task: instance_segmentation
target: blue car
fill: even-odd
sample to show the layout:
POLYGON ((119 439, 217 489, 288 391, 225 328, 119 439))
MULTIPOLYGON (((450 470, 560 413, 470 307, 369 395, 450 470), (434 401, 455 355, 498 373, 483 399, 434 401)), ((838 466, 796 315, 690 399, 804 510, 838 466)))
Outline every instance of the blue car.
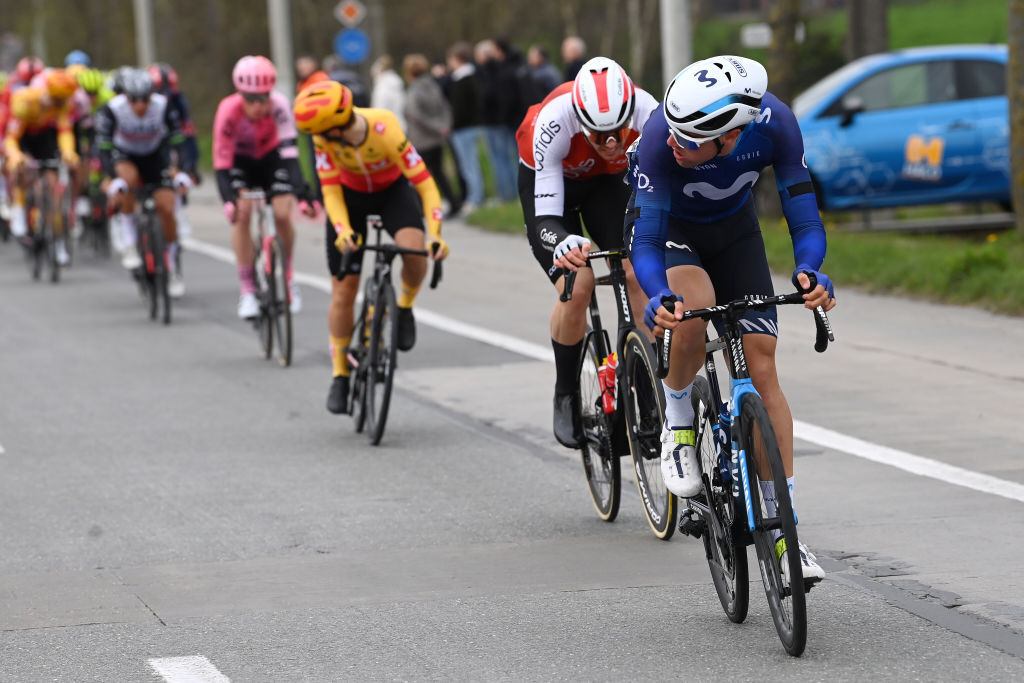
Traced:
POLYGON ((805 161, 811 173, 822 209, 837 210, 960 201, 994 201, 1010 206, 1009 112, 1006 91, 1007 46, 1003 45, 956 45, 907 49, 860 58, 827 76, 795 99, 792 108, 799 121, 805 142, 805 161))

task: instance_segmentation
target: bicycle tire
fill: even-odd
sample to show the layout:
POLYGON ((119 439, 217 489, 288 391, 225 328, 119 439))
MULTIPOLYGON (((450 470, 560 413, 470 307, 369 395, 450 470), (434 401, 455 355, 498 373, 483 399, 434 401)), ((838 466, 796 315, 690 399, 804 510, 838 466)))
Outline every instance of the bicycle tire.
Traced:
POLYGON ((749 605, 749 578, 746 547, 743 530, 746 518, 738 513, 740 509, 732 493, 732 484, 723 480, 719 467, 719 452, 713 427, 719 421, 719 412, 708 380, 699 374, 694 381, 691 400, 694 408, 697 450, 708 513, 703 513, 706 531, 702 537, 713 582, 723 609, 731 622, 740 623, 746 619, 749 605))
POLYGON ((664 406, 662 383, 656 377, 648 340, 640 331, 633 329, 628 332, 623 344, 623 356, 619 361, 622 366, 622 386, 619 397, 623 406, 627 433, 637 486, 648 523, 655 536, 667 541, 673 536, 676 526, 678 499, 665 486, 661 470, 661 436, 664 406))
POLYGON ((366 393, 365 389, 368 364, 369 346, 368 322, 369 316, 369 296, 364 296, 360 312, 356 319, 348 351, 350 359, 350 376, 351 412, 354 422, 355 432, 360 433, 364 431, 366 420, 366 393), (353 367, 352 359, 356 361, 353 367))
POLYGON ((753 536, 766 595, 777 633, 787 653, 793 656, 800 656, 805 648, 807 631, 805 594, 799 552, 799 543, 784 470, 778 445, 769 416, 761 398, 754 394, 746 394, 743 398, 739 421, 741 444, 747 456, 747 468, 750 478, 750 490, 753 503, 755 528, 753 536), (765 508, 760 486, 757 462, 767 460, 775 487, 778 524, 771 522, 765 508), (789 574, 791 583, 787 585, 775 553, 775 542, 772 532, 776 526, 782 533, 788 546, 797 552, 786 552, 789 574), (797 585, 799 590, 790 590, 791 585, 797 585))
POLYGON ((256 288, 255 294, 260 306, 260 312, 254 323, 258 335, 262 356, 264 360, 270 359, 273 353, 273 324, 271 311, 274 307, 274 295, 271 278, 267 274, 265 260, 270 257, 264 253, 262 246, 258 240, 254 240, 253 277, 256 288))
POLYGON ((578 365, 577 382, 579 417, 583 435, 583 442, 580 449, 582 462, 591 498, 598 515, 603 521, 612 522, 617 516, 621 495, 621 475, 619 457, 613 452, 610 416, 603 411, 602 390, 598 377, 598 368, 601 363, 592 332, 587 339, 578 365))
POLYGON ((277 338, 278 358, 281 367, 287 367, 291 364, 293 335, 291 310, 290 309, 291 295, 287 279, 287 273, 284 243, 280 236, 275 236, 271 244, 270 253, 270 274, 271 290, 273 294, 273 306, 271 310, 275 334, 277 338))
POLYGON ((168 256, 164 239, 162 225, 154 215, 150 219, 153 236, 155 272, 155 284, 162 311, 162 321, 164 325, 169 325, 172 320, 172 305, 169 293, 169 275, 168 256))
POLYGON ((388 280, 384 280, 379 288, 372 320, 369 358, 365 383, 370 442, 374 445, 378 445, 383 435, 390 403, 397 357, 398 314, 396 298, 393 287, 388 280))

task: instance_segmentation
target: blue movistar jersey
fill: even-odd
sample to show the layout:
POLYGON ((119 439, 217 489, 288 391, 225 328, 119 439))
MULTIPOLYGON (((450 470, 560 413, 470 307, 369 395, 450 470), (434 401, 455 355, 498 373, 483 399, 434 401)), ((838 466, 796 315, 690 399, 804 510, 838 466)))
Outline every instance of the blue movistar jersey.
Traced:
POLYGON ((819 270, 825 256, 826 240, 810 176, 804 161, 802 136, 796 119, 789 107, 770 93, 765 93, 758 118, 746 127, 729 155, 714 157, 709 162, 693 168, 684 168, 678 165, 667 143, 669 132, 661 107, 648 119, 635 150, 630 156, 628 179, 636 191, 636 217, 630 257, 639 282, 650 297, 668 287, 664 261, 665 242, 670 217, 698 223, 713 223, 731 216, 750 198, 751 188, 765 167, 773 165, 785 215, 794 247, 795 263, 801 268, 819 270))

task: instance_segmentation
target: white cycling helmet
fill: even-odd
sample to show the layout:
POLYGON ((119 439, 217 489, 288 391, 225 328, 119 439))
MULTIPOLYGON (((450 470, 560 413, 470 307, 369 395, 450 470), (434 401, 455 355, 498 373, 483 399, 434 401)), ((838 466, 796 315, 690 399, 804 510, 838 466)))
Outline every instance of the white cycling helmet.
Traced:
POLYGON ((614 61, 605 57, 595 57, 584 63, 575 79, 572 91, 572 103, 575 114, 583 126, 591 131, 600 132, 618 130, 631 122, 635 106, 635 87, 623 69, 614 61))
POLYGON ((760 112, 761 100, 767 90, 767 72, 758 61, 742 57, 723 55, 695 62, 677 74, 666 90, 663 108, 665 118, 674 137, 681 146, 692 149, 729 131, 754 121, 760 112))

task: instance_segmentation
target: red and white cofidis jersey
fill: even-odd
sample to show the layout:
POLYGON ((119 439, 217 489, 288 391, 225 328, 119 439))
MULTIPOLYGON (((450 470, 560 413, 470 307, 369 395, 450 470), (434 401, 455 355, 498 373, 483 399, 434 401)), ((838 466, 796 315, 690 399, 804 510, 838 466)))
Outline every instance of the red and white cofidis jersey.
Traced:
POLYGON ((532 106, 516 133, 520 162, 535 171, 535 215, 563 216, 564 206, 564 178, 583 180, 599 175, 623 173, 628 165, 625 151, 638 136, 651 113, 658 109, 658 103, 650 94, 639 88, 635 88, 636 101, 634 114, 622 144, 622 155, 611 161, 603 160, 585 138, 582 127, 573 110, 571 91, 574 83, 570 81, 558 86, 541 102, 532 106))

